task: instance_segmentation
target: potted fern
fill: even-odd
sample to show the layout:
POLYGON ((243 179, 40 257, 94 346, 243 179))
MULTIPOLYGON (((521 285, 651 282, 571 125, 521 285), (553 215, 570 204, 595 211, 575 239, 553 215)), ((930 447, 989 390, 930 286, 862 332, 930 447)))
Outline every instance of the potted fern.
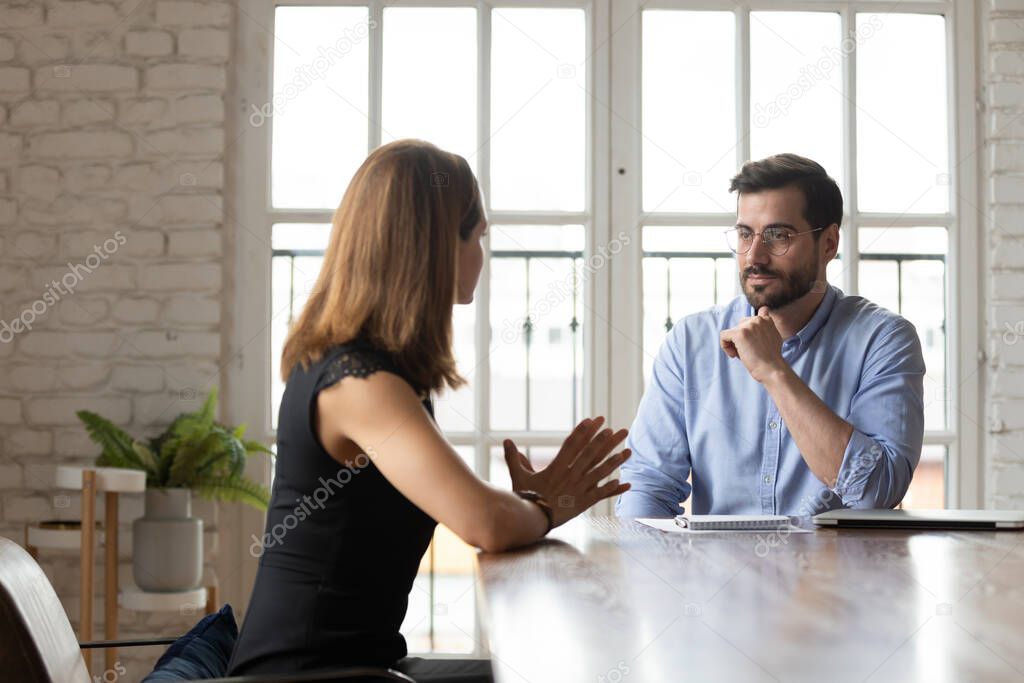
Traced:
POLYGON ((86 410, 76 412, 92 439, 102 447, 96 466, 137 469, 146 472, 145 515, 133 523, 133 566, 136 583, 142 590, 164 592, 189 590, 198 587, 202 577, 202 520, 191 516, 191 491, 211 500, 246 503, 264 511, 269 503, 269 491, 243 475, 247 455, 272 452, 259 442, 244 439, 245 425, 230 428, 216 422, 214 416, 218 391, 214 388, 197 411, 180 414, 160 435, 146 441, 137 440, 105 418, 86 410))

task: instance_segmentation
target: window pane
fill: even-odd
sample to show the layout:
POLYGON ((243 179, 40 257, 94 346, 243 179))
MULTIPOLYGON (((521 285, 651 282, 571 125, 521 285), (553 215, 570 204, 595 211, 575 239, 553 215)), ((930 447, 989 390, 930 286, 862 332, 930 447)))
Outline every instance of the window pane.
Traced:
POLYGON ((898 313, 900 308, 899 301, 898 271, 896 262, 885 260, 880 261, 862 260, 859 267, 859 283, 860 295, 889 310, 898 313))
POLYGON ((946 212, 949 208, 949 186, 945 18, 936 15, 890 14, 857 14, 857 121, 859 210, 903 213, 946 212))
POLYGON ((469 305, 455 305, 453 312, 453 338, 455 355, 459 371, 468 383, 454 393, 447 389, 437 394, 434 401, 435 415, 439 426, 444 432, 465 431, 473 431, 478 428, 475 413, 475 379, 476 371, 475 338, 476 306, 475 302, 469 305))
POLYGON ((910 486, 901 506, 904 509, 941 509, 945 507, 944 487, 945 483, 945 465, 948 449, 943 445, 927 445, 923 447, 920 461, 916 469, 910 486))
MULTIPOLYGON (((511 490, 511 482, 507 464, 504 458, 504 451, 502 445, 490 448, 490 469, 491 475, 490 480, 496 487, 506 490, 511 490)), ((557 454, 559 446, 535 446, 525 447, 519 443, 519 450, 525 454, 536 469, 541 469, 547 466, 557 454)), ((564 435, 568 436, 568 429, 564 435)))
POLYGON ((382 141, 387 142, 395 139, 413 137, 430 141, 443 149, 462 155, 474 165, 477 146, 477 67, 476 10, 472 8, 385 8, 383 18, 382 141))
POLYGON ((271 265, 271 354, 271 424, 273 429, 277 429, 279 405, 284 391, 284 383, 280 377, 280 357, 291 322, 298 318, 314 285, 322 265, 322 252, 331 225, 309 224, 275 224, 272 228, 272 244, 274 249, 271 265))
POLYGON ((829 284, 843 290, 843 275, 845 270, 845 266, 839 253, 836 257, 826 265, 826 279, 829 284))
POLYGON ((366 157, 368 146, 368 38, 370 30, 368 11, 366 7, 277 7, 275 15, 273 57, 273 100, 262 107, 253 107, 248 123, 255 126, 272 123, 271 197, 274 206, 285 208, 335 208, 355 171, 366 157))
POLYGON ((946 334, 946 274, 945 255, 948 237, 946 229, 939 227, 916 228, 861 228, 859 235, 861 255, 859 278, 861 294, 872 301, 902 315, 914 324, 921 342, 926 368, 924 387, 925 426, 929 431, 946 429, 948 405, 946 334))
POLYGON ((792 152, 816 160, 842 187, 842 114, 843 102, 841 34, 840 17, 835 13, 811 12, 752 12, 750 23, 751 79, 751 159, 760 159, 773 154, 792 152))
MULTIPOLYGON (((431 544, 423 558, 409 598, 408 609, 401 630, 411 654, 434 652, 466 654, 475 651, 476 616, 473 565, 476 551, 462 541, 447 527, 438 525, 431 544)), ((455 449, 463 459, 472 464, 473 458, 473 447, 460 446, 455 449)))
POLYGON ((734 16, 732 12, 700 12, 651 10, 643 12, 642 101, 643 207, 645 211, 734 212, 735 201, 727 192, 729 178, 735 173, 737 134, 735 111, 734 16))
POLYGON ((517 210, 557 210, 578 211, 584 208, 586 169, 586 40, 584 11, 575 9, 503 9, 492 10, 491 101, 491 206, 496 209, 517 210))
POLYGON ((583 364, 582 345, 583 305, 583 279, 587 274, 583 260, 583 226, 492 226, 491 251, 491 425, 497 429, 536 430, 569 430, 581 417, 583 364))
POLYGON ((739 294, 738 277, 735 256, 727 250, 723 227, 644 226, 643 231, 643 307, 644 376, 647 381, 655 357, 667 332, 680 318, 718 304, 725 304, 739 294))
POLYGON ((917 227, 903 228, 888 227, 890 228, 862 228, 859 234, 858 247, 861 254, 910 253, 918 254, 945 255, 948 251, 948 231, 942 227, 917 227))

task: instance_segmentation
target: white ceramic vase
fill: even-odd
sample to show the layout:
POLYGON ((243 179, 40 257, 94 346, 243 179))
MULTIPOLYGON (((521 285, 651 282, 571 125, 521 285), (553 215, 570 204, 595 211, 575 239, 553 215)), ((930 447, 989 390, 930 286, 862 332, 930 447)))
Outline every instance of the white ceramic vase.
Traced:
POLYGON ((203 565, 203 520, 191 517, 191 490, 187 488, 157 488, 145 490, 145 515, 133 522, 133 568, 136 585, 145 592, 175 592, 195 589, 201 584, 203 565))

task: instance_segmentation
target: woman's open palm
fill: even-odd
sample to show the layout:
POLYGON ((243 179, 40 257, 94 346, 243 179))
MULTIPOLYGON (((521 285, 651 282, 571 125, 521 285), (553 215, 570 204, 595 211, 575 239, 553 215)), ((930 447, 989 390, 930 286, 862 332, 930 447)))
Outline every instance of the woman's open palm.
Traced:
POLYGON ((513 491, 531 490, 541 494, 552 508, 554 527, 563 524, 601 500, 618 495, 629 489, 629 484, 620 484, 616 478, 600 486, 600 481, 608 476, 631 456, 628 449, 609 455, 628 435, 626 428, 616 431, 602 428, 604 417, 582 420, 565 440, 558 453, 548 466, 539 471, 535 470, 529 460, 509 438, 504 441, 505 458, 509 469, 513 491))

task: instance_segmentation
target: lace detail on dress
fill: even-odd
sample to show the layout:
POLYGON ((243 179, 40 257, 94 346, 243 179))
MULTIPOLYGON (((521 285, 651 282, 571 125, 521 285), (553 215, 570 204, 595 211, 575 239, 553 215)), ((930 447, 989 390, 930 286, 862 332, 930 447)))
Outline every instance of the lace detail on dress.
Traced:
POLYGON ((351 376, 364 378, 378 371, 385 370, 395 372, 390 363, 385 362, 376 352, 364 350, 345 350, 327 364, 318 388, 323 389, 336 383, 342 379, 351 376))

